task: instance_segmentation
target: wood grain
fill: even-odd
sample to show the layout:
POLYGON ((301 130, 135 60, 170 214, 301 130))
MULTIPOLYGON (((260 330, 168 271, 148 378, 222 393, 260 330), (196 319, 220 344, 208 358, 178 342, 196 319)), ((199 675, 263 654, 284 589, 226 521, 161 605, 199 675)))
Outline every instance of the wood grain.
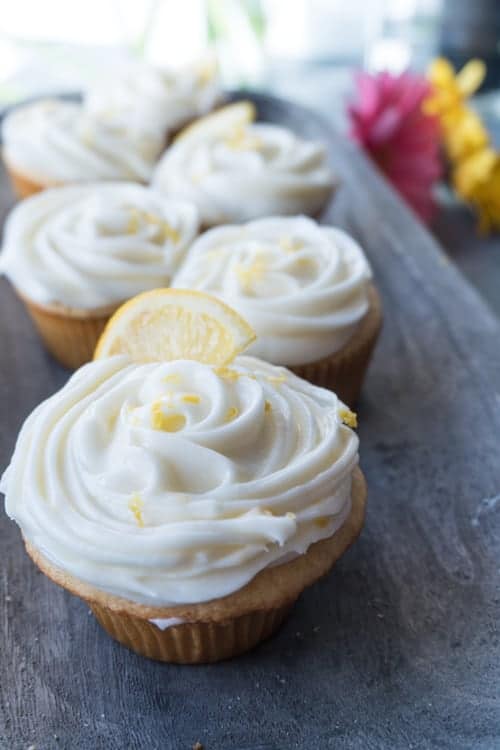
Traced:
MULTIPOLYGON (((198 740, 206 750, 278 750, 282 748, 440 748, 481 750, 500 747, 499 654, 500 595, 498 576, 500 549, 500 325, 430 237, 355 148, 333 134, 305 110, 265 97, 255 98, 263 118, 285 123, 307 136, 327 140, 342 186, 325 218, 351 231, 368 252, 384 302, 384 327, 359 406, 362 464, 369 486, 368 520, 361 539, 336 567, 334 573, 306 593, 279 634, 252 653, 231 662, 205 667, 178 667, 150 662, 126 651, 105 635, 82 603, 39 574, 24 553, 18 529, 2 515, 0 526, 2 558, 0 597, 1 666, 0 677, 0 745, 1 749, 83 750, 189 750, 198 740)), ((8 462, 19 426, 33 406, 64 383, 67 374, 46 355, 22 307, 4 281, 0 298, 2 357, 0 361, 0 466, 8 462)), ((3 208, 12 199, 3 192, 3 208)))

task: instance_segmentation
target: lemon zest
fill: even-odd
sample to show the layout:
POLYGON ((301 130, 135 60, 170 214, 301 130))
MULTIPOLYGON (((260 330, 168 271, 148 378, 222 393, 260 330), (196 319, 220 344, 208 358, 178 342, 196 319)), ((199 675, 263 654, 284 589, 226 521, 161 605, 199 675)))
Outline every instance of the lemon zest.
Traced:
POLYGON ((200 397, 196 394, 186 394, 182 396, 182 401, 185 403, 192 404, 196 404, 200 403, 200 397))
POLYGON ((186 423, 186 419, 184 415, 175 413, 165 414, 162 409, 163 405, 161 399, 152 404, 151 411, 151 420, 153 429, 166 432, 177 432, 183 428, 186 423))
POLYGON ((258 258, 251 265, 239 264, 235 267, 234 272, 243 288, 248 291, 254 283, 262 279, 267 269, 267 264, 263 258, 258 258))
POLYGON ((132 512, 139 527, 144 527, 144 521, 142 512, 144 505, 143 501, 139 494, 135 494, 131 499, 128 504, 129 510, 132 512))
POLYGON ((279 239, 279 244, 283 251, 288 253, 292 253, 298 251, 304 247, 304 243, 301 239, 287 237, 283 237, 279 239))
POLYGON ((241 373, 236 370, 230 368, 225 366, 214 368, 214 373, 220 377, 227 380, 234 381, 238 380, 241 377, 241 373))
POLYGON ((129 218, 127 226, 127 234, 136 234, 140 226, 142 221, 148 224, 156 226, 160 229, 162 236, 162 241, 169 240, 175 244, 180 241, 180 233, 166 221, 152 213, 133 207, 129 209, 129 218))
POLYGON ((230 422, 234 420, 239 414, 239 411, 237 407, 233 406, 228 409, 228 410, 226 414, 225 419, 226 422, 230 422))
POLYGON ((179 373, 173 373, 168 375, 163 378, 163 382, 168 383, 178 384, 180 383, 182 379, 179 373))
POLYGON ((344 424, 351 428, 356 428, 358 424, 357 419, 357 414, 349 409, 348 408, 340 409, 339 416, 344 424))
POLYGON ((275 384, 279 384, 285 382, 286 382, 286 376, 284 375, 280 375, 276 376, 267 376, 266 379, 271 383, 275 384))

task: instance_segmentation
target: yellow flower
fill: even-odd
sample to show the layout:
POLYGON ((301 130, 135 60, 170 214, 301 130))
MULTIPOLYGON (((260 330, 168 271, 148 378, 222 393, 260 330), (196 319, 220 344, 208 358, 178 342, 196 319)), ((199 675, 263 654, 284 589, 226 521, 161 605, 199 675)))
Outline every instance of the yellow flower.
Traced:
POLYGON ((451 128, 444 139, 447 153, 452 162, 460 161, 477 151, 484 149, 489 143, 489 135, 480 118, 473 110, 464 107, 462 112, 456 123, 454 128, 451 128))
POLYGON ((425 111, 438 117, 441 127, 443 144, 452 166, 451 177, 456 193, 478 213, 480 231, 487 232, 493 229, 500 229, 500 154, 492 148, 489 135, 480 118, 467 104, 467 99, 478 90, 483 80, 486 72, 485 64, 479 60, 470 60, 457 75, 451 64, 441 57, 431 64, 428 75, 433 90, 424 103, 425 111))
POLYGON ((465 102, 481 85, 485 76, 486 68, 483 62, 477 59, 470 60, 457 74, 449 61, 443 58, 437 58, 431 65, 428 72, 428 78, 432 86, 432 93, 426 100, 424 107, 426 113, 437 115, 445 129, 451 128, 462 115, 465 102))
POLYGON ((432 87, 432 92, 426 100, 424 106, 425 111, 438 117, 441 127, 443 142, 450 160, 455 161, 469 155, 477 149, 482 148, 488 143, 488 135, 478 116, 467 106, 467 100, 480 86, 484 78, 486 70, 483 62, 476 59, 469 61, 457 75, 450 62, 443 58, 438 58, 431 65, 428 72, 428 77, 432 87))
POLYGON ((477 211, 479 218, 479 230, 485 233, 494 229, 500 229, 500 155, 492 147, 485 147, 457 164, 452 173, 452 179, 456 192, 477 211))

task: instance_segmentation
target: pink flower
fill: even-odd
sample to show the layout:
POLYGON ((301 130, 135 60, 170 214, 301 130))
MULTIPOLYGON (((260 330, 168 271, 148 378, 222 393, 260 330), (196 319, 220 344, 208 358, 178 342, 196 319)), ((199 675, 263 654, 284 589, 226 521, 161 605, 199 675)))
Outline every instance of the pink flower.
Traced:
POLYGON ((350 137, 363 148, 417 214, 425 221, 430 220, 435 208, 432 191, 433 186, 442 173, 439 152, 439 141, 440 133, 438 119, 423 112, 422 103, 431 91, 429 83, 422 75, 406 72, 397 76, 384 72, 374 75, 362 72, 356 75, 357 97, 348 107, 350 122, 350 137))

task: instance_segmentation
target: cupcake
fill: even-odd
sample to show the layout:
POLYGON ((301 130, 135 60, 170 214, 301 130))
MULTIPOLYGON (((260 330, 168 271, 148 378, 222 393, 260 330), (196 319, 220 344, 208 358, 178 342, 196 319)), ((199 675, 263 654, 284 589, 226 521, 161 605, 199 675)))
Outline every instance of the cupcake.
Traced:
POLYGON ((195 207, 187 203, 166 199, 150 188, 127 182, 110 182, 51 188, 19 203, 10 214, 5 224, 0 269, 9 279, 24 302, 49 351, 66 367, 75 368, 91 359, 98 338, 110 316, 121 303, 141 291, 168 284, 198 230, 198 217, 195 207))
POLYGON ((174 287, 204 291, 220 298, 240 313, 256 331, 257 339, 248 352, 272 363, 289 367, 299 375, 318 385, 333 389, 342 400, 351 405, 357 400, 381 324, 381 303, 372 281, 370 266, 359 245, 347 234, 339 229, 319 225, 313 220, 303 216, 260 219, 246 224, 220 227, 207 231, 195 241, 172 283, 174 287))
POLYGON ((151 130, 165 137, 174 133, 194 119, 210 112, 222 98, 222 92, 215 62, 211 58, 178 70, 168 70, 155 67, 139 61, 129 62, 116 68, 90 88, 85 95, 84 104, 87 111, 99 118, 131 124, 138 130, 151 130))
POLYGON ((49 578, 86 601, 107 633, 131 649, 153 659, 183 663, 219 661, 247 650, 274 632, 303 590, 325 574, 360 532, 364 516, 365 484, 358 466, 358 437, 347 424, 354 417, 332 392, 315 387, 286 370, 244 355, 222 369, 191 360, 137 363, 124 354, 92 362, 75 373, 60 391, 36 408, 23 425, 11 462, 1 481, 8 515, 19 524, 29 556, 49 578))
POLYGON ((166 195, 190 200, 198 206, 203 226, 241 222, 269 215, 319 214, 332 194, 333 178, 327 162, 327 154, 323 145, 300 138, 287 128, 271 124, 254 122, 256 114, 253 106, 248 102, 240 102, 221 109, 199 120, 181 133, 163 156, 154 171, 153 185, 166 195))
POLYGON ((164 139, 158 134, 130 127, 123 123, 91 117, 78 103, 52 99, 44 99, 12 110, 5 118, 2 124, 3 159, 15 192, 20 197, 25 197, 51 186, 102 180, 129 180, 148 183, 154 166, 164 147, 164 139))

